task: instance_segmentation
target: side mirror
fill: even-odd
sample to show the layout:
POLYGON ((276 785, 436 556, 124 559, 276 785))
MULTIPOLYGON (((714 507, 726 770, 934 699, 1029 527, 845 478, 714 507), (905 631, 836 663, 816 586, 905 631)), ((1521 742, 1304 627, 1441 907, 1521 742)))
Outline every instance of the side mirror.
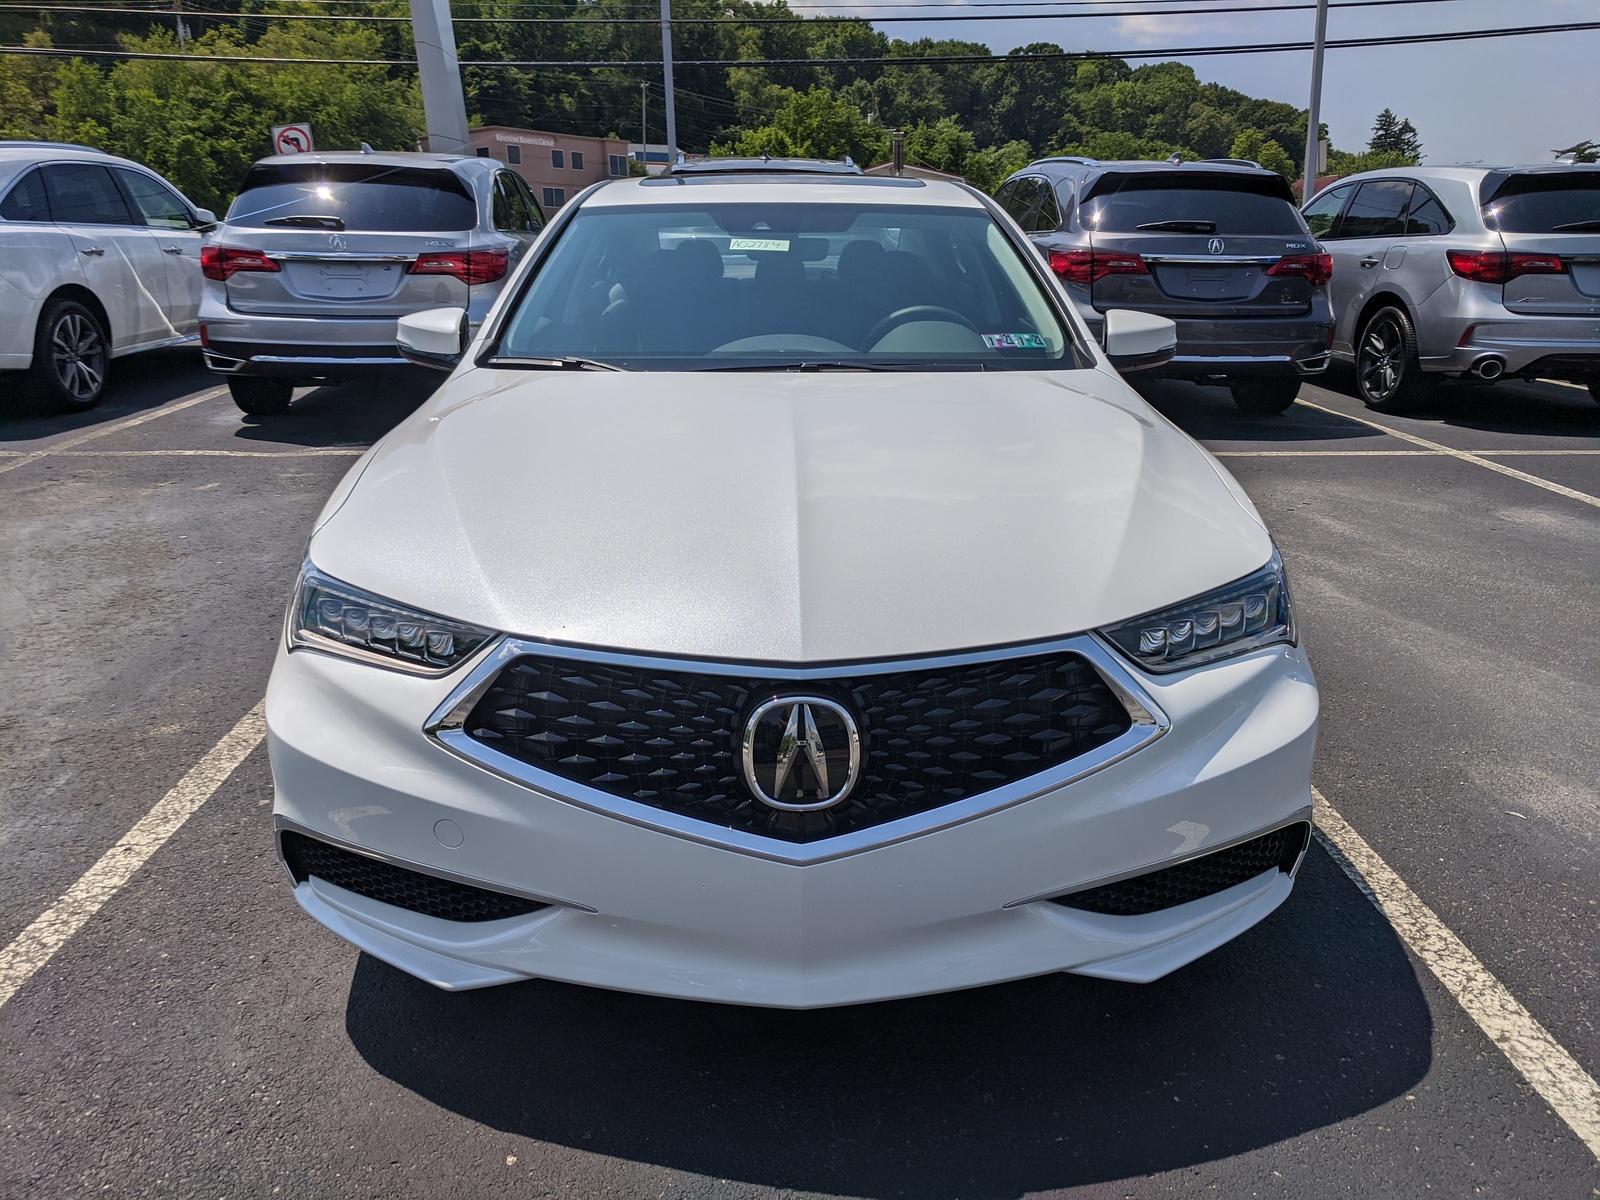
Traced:
POLYGON ((467 309, 455 307, 440 307, 408 314, 399 318, 397 326, 397 346, 402 356, 413 363, 439 370, 450 371, 459 363, 470 341, 470 329, 467 309))
POLYGON ((1123 373, 1160 366, 1172 360, 1177 347, 1177 325, 1168 318, 1131 310, 1114 309, 1106 312, 1104 320, 1104 347, 1111 364, 1123 373))
POLYGON ((194 215, 195 227, 204 230, 209 230, 217 224, 217 218, 215 213, 208 209, 200 208, 195 210, 194 215))

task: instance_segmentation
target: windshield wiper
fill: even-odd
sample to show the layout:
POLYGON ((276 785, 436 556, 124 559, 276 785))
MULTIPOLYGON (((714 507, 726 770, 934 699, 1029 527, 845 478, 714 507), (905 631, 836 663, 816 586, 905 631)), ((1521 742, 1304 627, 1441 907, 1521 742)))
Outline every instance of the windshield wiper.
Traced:
POLYGON ((1214 233, 1217 227, 1216 222, 1203 220, 1171 219, 1135 225, 1136 231, 1162 231, 1208 233, 1214 233))
POLYGON ((317 228, 342 231, 346 228, 344 220, 337 215, 296 215, 290 216, 268 218, 263 223, 268 226, 317 228))
POLYGON ((1575 231, 1600 231, 1600 219, 1590 219, 1556 225, 1552 227, 1552 232, 1575 231))
POLYGON ((488 360, 488 365, 495 367, 510 367, 528 369, 567 370, 594 370, 619 372, 625 369, 615 365, 592 359, 570 356, 557 357, 495 357, 488 360))
POLYGON ((946 364, 926 363, 852 361, 802 361, 804 362, 717 365, 697 369, 702 371, 725 372, 803 372, 807 373, 833 371, 910 371, 936 369, 946 364))

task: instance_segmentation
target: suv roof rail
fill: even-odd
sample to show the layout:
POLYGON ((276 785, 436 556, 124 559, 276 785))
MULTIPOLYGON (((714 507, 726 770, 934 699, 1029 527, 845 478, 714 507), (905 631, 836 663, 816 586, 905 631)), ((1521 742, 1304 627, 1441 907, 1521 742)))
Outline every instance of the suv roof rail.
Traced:
POLYGON ((860 176, 865 173, 847 156, 841 161, 795 158, 775 158, 764 155, 760 158, 744 157, 711 158, 689 162, 682 159, 670 165, 665 174, 681 176, 687 175, 784 174, 847 176, 860 176))
POLYGON ((1257 169, 1265 169, 1260 162, 1243 158, 1231 157, 1210 157, 1198 161, 1208 163, 1251 167, 1257 169))
POLYGON ((0 148, 25 147, 32 147, 62 149, 67 149, 106 154, 110 153, 99 148, 75 143, 67 143, 38 139, 5 139, 0 141, 0 148))
POLYGON ((1040 163, 1056 162, 1071 163, 1083 165, 1099 165, 1099 160, 1082 156, 1059 155, 1055 156, 1048 156, 1034 161, 1031 165, 1036 165, 1040 163))

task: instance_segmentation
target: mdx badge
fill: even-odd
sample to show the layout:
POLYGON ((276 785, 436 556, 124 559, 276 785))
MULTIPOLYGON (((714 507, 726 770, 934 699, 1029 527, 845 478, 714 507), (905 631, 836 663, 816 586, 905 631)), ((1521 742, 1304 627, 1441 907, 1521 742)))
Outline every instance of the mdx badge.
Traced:
POLYGON ((859 729, 849 711, 835 700, 812 696, 791 696, 771 698, 752 711, 742 735, 743 776, 754 797, 771 808, 787 811, 819 811, 840 803, 850 792, 859 775, 861 762, 859 729))

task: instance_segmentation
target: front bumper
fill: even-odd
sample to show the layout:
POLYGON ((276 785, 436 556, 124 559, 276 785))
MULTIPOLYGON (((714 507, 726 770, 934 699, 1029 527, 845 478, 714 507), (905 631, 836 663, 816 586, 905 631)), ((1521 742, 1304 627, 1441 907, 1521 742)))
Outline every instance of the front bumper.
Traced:
POLYGON ((312 916, 359 947, 442 988, 466 988, 537 977, 678 997, 793 1008, 847 1004, 943 991, 1064 970, 1130 981, 1152 980, 1205 953, 1265 917, 1288 895, 1293 877, 1277 869, 1199 900, 1135 916, 1109 916, 1060 906, 1047 898, 1190 857, 1308 817, 1310 764, 1319 706, 1315 684, 1301 650, 1281 646, 1179 675, 1139 681, 1171 723, 1165 734, 1103 769, 999 810, 905 837, 895 822, 875 828, 876 844, 856 844, 803 862, 718 842, 719 830, 675 830, 623 800, 609 813, 502 776, 457 756, 421 730, 466 671, 444 680, 416 678, 309 651, 281 652, 268 690, 267 715, 279 825, 433 873, 547 901, 551 907, 503 920, 456 922, 394 907, 310 877, 296 886, 296 898, 312 916))

